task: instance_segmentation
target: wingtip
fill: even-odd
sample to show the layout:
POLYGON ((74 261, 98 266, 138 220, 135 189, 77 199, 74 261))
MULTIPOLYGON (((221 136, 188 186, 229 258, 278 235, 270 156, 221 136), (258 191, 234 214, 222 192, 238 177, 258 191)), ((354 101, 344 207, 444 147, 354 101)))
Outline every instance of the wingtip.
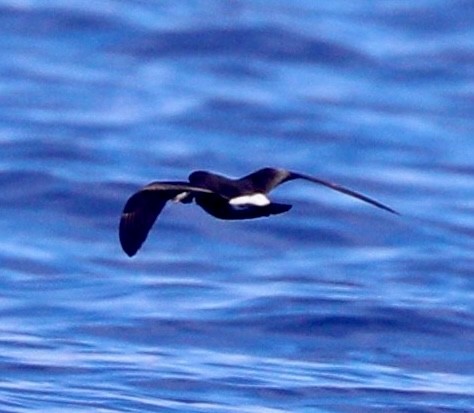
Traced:
POLYGON ((129 258, 133 257, 137 253, 139 248, 137 248, 134 246, 130 245, 122 238, 120 238, 120 242, 122 249, 129 258))
POLYGON ((363 200, 383 210, 395 215, 399 216, 402 214, 388 206, 377 201, 375 201, 369 198, 363 199, 363 200))
POLYGON ((122 244, 122 248, 126 255, 131 258, 136 255, 136 254, 138 250, 134 250, 126 249, 122 244))
POLYGON ((119 239, 122 249, 128 257, 133 257, 141 247, 142 243, 138 243, 136 239, 137 234, 133 231, 131 231, 129 219, 129 214, 123 212, 119 225, 119 239))
POLYGON ((398 216, 401 216, 402 214, 388 206, 384 204, 377 202, 377 204, 374 203, 375 206, 379 207, 379 208, 391 213, 398 216))

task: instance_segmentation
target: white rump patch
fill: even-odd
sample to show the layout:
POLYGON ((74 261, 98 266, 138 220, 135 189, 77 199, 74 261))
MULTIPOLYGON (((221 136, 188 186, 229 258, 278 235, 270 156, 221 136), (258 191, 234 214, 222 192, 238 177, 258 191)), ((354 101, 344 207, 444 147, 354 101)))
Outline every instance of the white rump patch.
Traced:
POLYGON ((257 193, 249 195, 245 195, 233 198, 229 200, 229 204, 236 207, 257 206, 265 206, 270 204, 270 201, 267 196, 261 193, 257 193))

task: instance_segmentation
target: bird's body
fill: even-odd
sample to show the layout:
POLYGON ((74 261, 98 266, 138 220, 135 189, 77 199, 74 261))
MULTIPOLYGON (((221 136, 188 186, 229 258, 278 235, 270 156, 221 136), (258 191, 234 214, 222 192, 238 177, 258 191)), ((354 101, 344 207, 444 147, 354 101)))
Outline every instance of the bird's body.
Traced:
POLYGON ((156 219, 168 200, 184 203, 194 202, 211 215, 217 218, 225 220, 238 220, 251 219, 284 213, 291 209, 291 205, 271 202, 267 195, 275 187, 285 182, 296 179, 302 179, 325 186, 337 191, 356 198, 392 213, 397 213, 393 209, 366 196, 336 184, 306 175, 281 169, 271 168, 264 168, 238 179, 233 179, 206 171, 194 171, 189 176, 189 182, 179 181, 174 182, 166 181, 153 182, 131 196, 126 203, 120 220, 119 235, 123 250, 130 256, 134 256, 145 240, 156 219))

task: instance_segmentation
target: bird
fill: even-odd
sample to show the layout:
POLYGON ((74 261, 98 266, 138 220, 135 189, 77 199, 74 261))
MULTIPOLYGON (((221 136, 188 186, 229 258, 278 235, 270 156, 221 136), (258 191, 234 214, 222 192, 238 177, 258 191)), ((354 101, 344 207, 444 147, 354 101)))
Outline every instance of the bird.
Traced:
POLYGON ((148 234, 156 220, 168 201, 186 204, 194 202, 213 217, 224 220, 245 220, 282 214, 290 210, 293 205, 273 202, 268 198, 268 194, 276 187, 286 182, 300 179, 321 185, 365 202, 383 210, 400 215, 397 211, 367 196, 338 184, 305 174, 280 168, 265 167, 238 179, 234 179, 212 172, 200 170, 192 172, 189 176, 187 181, 160 181, 152 182, 133 194, 126 202, 121 215, 119 226, 119 239, 123 250, 130 258, 136 254, 147 238, 148 234))

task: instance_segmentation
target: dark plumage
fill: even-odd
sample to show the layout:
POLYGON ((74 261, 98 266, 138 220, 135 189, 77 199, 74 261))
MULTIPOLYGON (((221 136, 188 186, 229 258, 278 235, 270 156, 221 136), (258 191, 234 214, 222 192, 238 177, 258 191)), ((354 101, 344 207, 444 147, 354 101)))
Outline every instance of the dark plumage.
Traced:
POLYGON ((167 201, 172 200, 183 203, 190 203, 194 200, 201 208, 211 215, 219 219, 232 220, 250 219, 284 213, 291 209, 291 205, 271 202, 266 196, 272 189, 285 182, 296 179, 302 179, 325 186, 368 203, 392 213, 398 214, 393 209, 375 200, 337 184, 299 173, 275 168, 264 168, 238 179, 231 179, 224 176, 204 171, 197 171, 190 173, 189 182, 153 182, 131 196, 126 203, 121 217, 119 229, 119 237, 123 249, 129 257, 135 255, 145 240, 156 219, 164 207, 167 201))

